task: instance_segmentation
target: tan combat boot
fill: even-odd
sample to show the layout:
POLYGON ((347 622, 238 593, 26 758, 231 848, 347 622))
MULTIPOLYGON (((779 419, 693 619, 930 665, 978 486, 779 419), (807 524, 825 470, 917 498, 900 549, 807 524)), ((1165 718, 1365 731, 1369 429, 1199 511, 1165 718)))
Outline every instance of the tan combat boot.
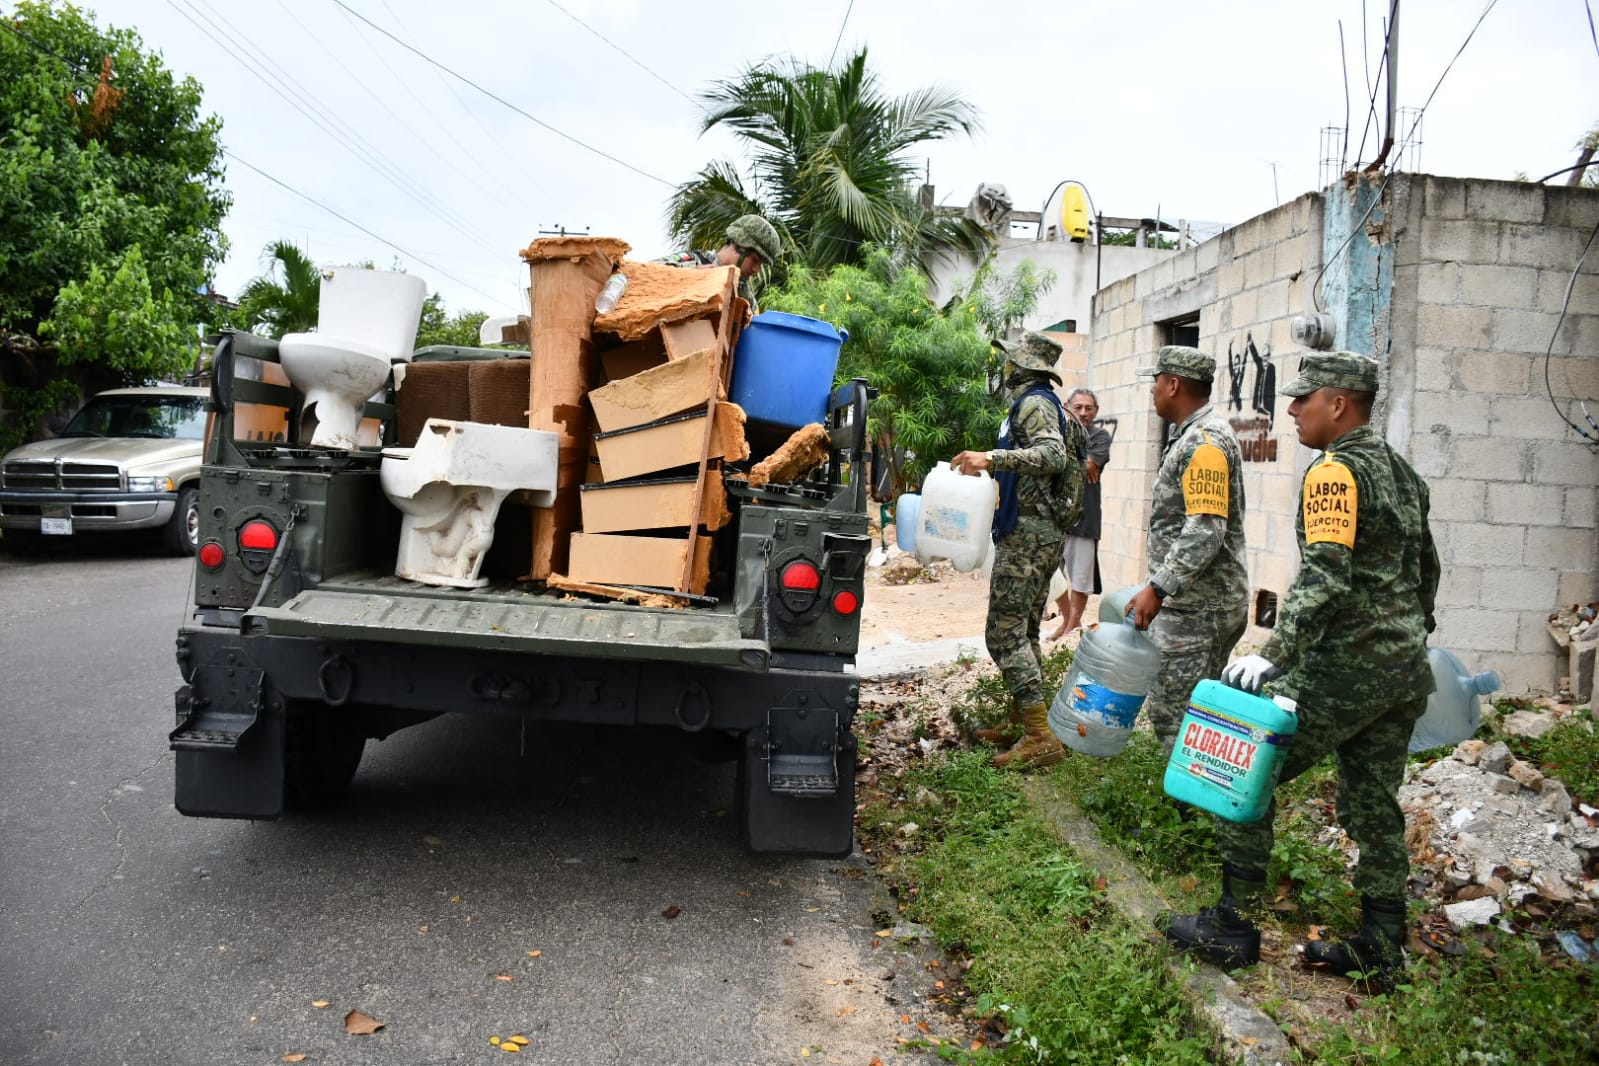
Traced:
POLYGON ((980 729, 973 732, 972 737, 975 742, 1000 747, 1009 747, 1018 727, 1023 724, 1022 714, 1012 701, 1012 707, 1004 722, 997 726, 980 729))
POLYGON ((1026 731, 1024 735, 1009 751, 994 756, 992 763, 998 769, 1030 770, 1048 767, 1059 763, 1064 757, 1065 749, 1049 728, 1046 703, 1038 703, 1020 709, 1026 731))

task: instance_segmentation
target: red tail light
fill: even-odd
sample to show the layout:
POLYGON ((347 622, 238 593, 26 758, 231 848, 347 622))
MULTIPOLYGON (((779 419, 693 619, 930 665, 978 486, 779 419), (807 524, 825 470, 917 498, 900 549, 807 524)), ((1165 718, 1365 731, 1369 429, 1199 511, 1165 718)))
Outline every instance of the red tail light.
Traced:
POLYGON ((246 523, 241 529, 239 535, 239 541, 241 549, 252 550, 271 551, 276 548, 278 540, 278 532, 268 521, 257 519, 246 523))
POLYGON ((852 615, 859 609, 859 596, 851 590, 841 590, 832 597, 832 606, 834 611, 842 615, 852 615))
POLYGON ((815 592, 820 589, 821 575, 817 567, 808 561, 801 560, 791 563, 782 570, 780 580, 783 589, 796 592, 815 592))
POLYGON ((201 565, 209 569, 218 569, 223 563, 226 556, 221 545, 214 541, 207 541, 198 548, 198 558, 201 565))

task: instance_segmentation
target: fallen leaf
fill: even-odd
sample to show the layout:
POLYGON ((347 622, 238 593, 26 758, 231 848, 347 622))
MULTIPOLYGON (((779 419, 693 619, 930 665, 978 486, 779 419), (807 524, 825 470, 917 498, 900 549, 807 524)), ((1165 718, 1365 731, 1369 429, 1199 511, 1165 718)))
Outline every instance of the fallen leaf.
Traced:
POLYGON ((497 1036, 491 1036, 489 1040, 490 1044, 497 1047, 501 1044, 501 1039, 497 1036))
POLYGON ((853 1013, 857 1008, 853 1005, 847 1005, 838 1009, 837 1014, 838 1017, 846 1017, 853 1013))
POLYGON ((524 1047, 530 1044, 530 1040, 522 1034, 517 1034, 507 1038, 512 1042, 524 1047))
POLYGON ((796 942, 793 937, 786 937, 782 939, 782 944, 786 946, 793 946, 796 942))
POLYGON ((461 895, 455 895, 451 897, 450 902, 455 903, 461 903, 461 895))
POLYGON ((421 934, 425 934, 429 932, 429 926, 425 925, 419 927, 419 931, 421 934))
POLYGON ((887 938, 891 936, 893 931, 892 928, 876 931, 873 936, 880 938, 887 938))
POLYGON ((536 958, 541 957, 542 953, 541 950, 531 950, 526 952, 528 957, 536 958))
POLYGON ((292 1063, 296 1063, 304 1061, 307 1056, 303 1053, 289 1053, 282 1056, 280 1061, 292 1063))
POLYGON ((934 982, 934 988, 941 989, 945 988, 945 982, 942 980, 938 980, 934 982))
POLYGON ((675 905, 671 905, 660 914, 664 919, 669 920, 676 919, 681 913, 681 908, 675 905))
POLYGON ((975 1038, 971 1043, 969 1049, 970 1050, 975 1052, 981 1050, 984 1046, 983 1042, 975 1038))
POLYGON ((385 1024, 358 1010, 352 1010, 344 1017, 344 1023, 347 1033, 354 1035, 369 1035, 385 1027, 385 1024))
POLYGON ((311 1002, 311 1006, 320 1009, 330 1006, 330 1001, 323 999, 321 1000, 316 1000, 311 1002))
POLYGON ((869 1066, 884 1066, 880 1058, 874 1057, 868 1065, 869 1066))
POLYGON ((930 1033, 930 1025, 927 1021, 923 1020, 916 1023, 916 1026, 918 1030, 924 1034, 930 1033))
POLYGON ((1306 931, 1306 939, 1310 941, 1318 941, 1323 939, 1327 930, 1327 926, 1315 925, 1309 925, 1306 931))
POLYGON ((1246 1045, 1252 1046, 1258 1043, 1258 1038, 1250 1036, 1244 1036, 1239 1038, 1239 1042, 1246 1045))
POLYGON ((496 981, 509 982, 514 980, 513 975, 503 974, 497 974, 493 976, 496 981))
POLYGON ((508 1053, 518 1053, 522 1050, 520 1046, 510 1041, 505 1041, 500 1046, 500 1051, 508 1053))
POLYGON ((828 986, 837 986, 839 983, 839 981, 834 979, 828 979, 823 982, 828 986))
POLYGON ((902 1024, 910 1024, 910 1019, 908 1014, 903 1014, 900 1020, 902 1024))
POLYGON ((805 909, 807 913, 813 913, 817 912, 821 909, 817 907, 809 907, 805 909))

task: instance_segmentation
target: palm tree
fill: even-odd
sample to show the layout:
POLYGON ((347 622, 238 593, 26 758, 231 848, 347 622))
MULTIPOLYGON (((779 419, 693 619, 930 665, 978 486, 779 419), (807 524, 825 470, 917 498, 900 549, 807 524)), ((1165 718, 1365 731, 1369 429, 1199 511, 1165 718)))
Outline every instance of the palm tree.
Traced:
POLYGON ((240 310, 248 329, 275 338, 280 338, 287 333, 309 331, 317 325, 321 275, 320 270, 306 253, 290 242, 277 240, 266 247, 262 256, 266 273, 249 281, 239 295, 240 310))
POLYGON ((961 217, 940 215, 919 202, 917 166, 906 151, 918 144, 957 133, 972 133, 979 125, 974 107, 947 90, 929 87, 898 98, 887 98, 868 68, 865 48, 836 69, 819 69, 792 59, 755 65, 733 80, 719 82, 701 96, 708 107, 701 132, 723 125, 746 143, 750 166, 747 182, 734 163, 715 161, 675 191, 669 203, 668 224, 673 236, 696 247, 719 247, 728 223, 745 212, 764 214, 778 229, 790 259, 819 269, 862 261, 864 244, 876 243, 921 266, 959 253, 986 259, 991 238, 975 223, 961 217))

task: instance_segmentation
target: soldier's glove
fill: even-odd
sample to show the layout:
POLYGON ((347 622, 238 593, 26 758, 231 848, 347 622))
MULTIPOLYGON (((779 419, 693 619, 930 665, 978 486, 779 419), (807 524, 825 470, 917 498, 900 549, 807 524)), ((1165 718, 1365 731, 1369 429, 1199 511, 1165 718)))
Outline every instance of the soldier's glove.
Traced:
POLYGON ((1282 676, 1283 670, 1260 655, 1248 655, 1231 663, 1222 671, 1221 679, 1224 684, 1243 691, 1258 694, 1266 682, 1282 676))

